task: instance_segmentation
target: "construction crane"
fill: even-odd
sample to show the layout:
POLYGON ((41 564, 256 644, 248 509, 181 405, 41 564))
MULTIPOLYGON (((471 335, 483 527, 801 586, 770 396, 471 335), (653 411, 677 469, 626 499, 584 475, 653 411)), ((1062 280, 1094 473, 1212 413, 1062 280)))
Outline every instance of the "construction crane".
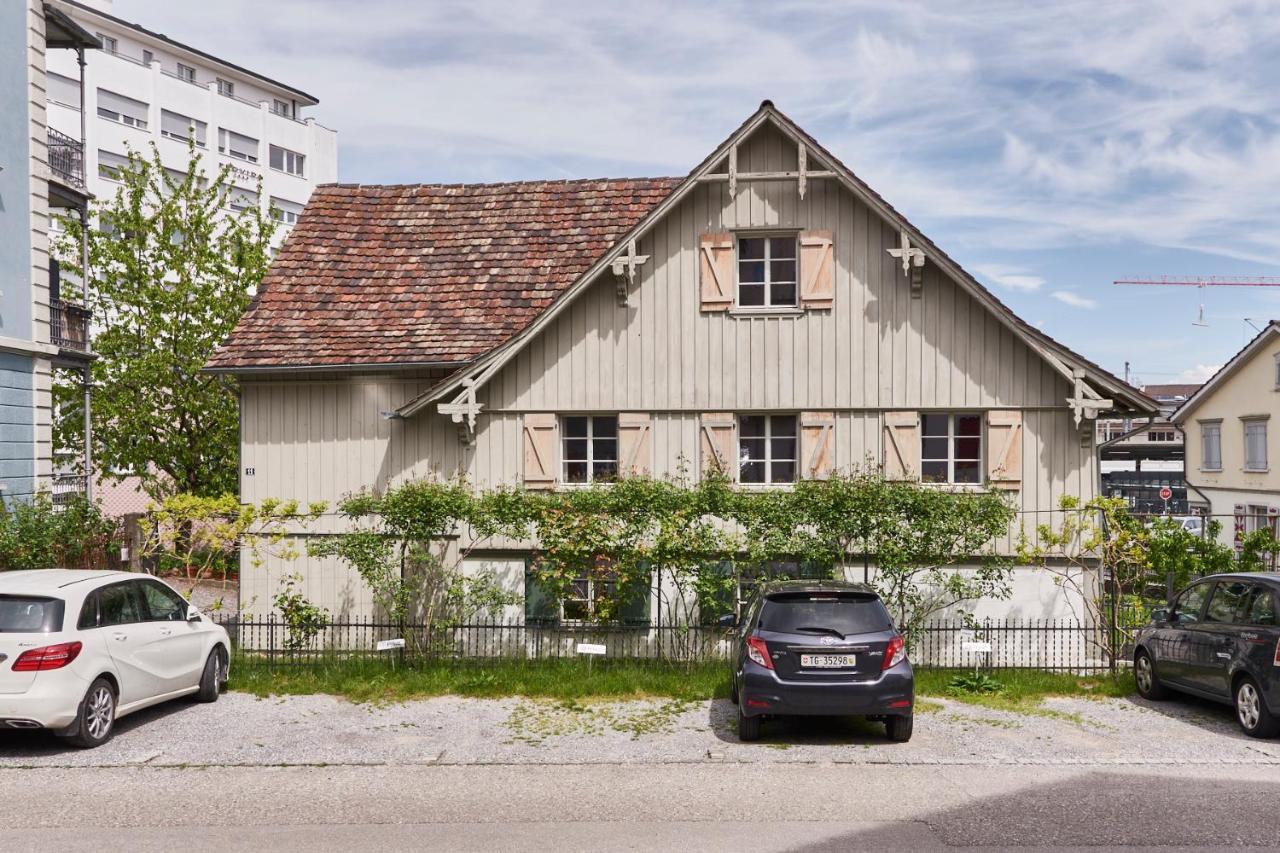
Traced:
POLYGON ((1205 287, 1280 287, 1280 276, 1159 276, 1157 277, 1140 277, 1117 279, 1112 282, 1117 285, 1200 287, 1201 294, 1198 315, 1193 325, 1204 327, 1208 325, 1205 319, 1203 291, 1205 287))

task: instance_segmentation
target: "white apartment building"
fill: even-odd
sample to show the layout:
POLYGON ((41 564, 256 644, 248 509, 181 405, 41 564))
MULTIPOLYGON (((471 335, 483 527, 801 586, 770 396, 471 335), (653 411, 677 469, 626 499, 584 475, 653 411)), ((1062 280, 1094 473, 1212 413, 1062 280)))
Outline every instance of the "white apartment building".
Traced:
POLYGON ((52 0, 53 4, 102 41, 103 49, 88 53, 82 95, 75 55, 50 55, 48 65, 48 122, 52 128, 79 137, 82 99, 86 113, 85 164, 88 191, 98 198, 112 197, 118 184, 113 177, 131 149, 149 157, 150 143, 155 142, 165 166, 185 173, 190 135, 206 155, 202 164, 211 171, 229 163, 236 189, 228 202, 232 209, 255 205, 282 221, 275 243, 283 240, 317 184, 337 180, 337 133, 302 113, 319 102, 309 94, 112 15, 112 0, 52 0))

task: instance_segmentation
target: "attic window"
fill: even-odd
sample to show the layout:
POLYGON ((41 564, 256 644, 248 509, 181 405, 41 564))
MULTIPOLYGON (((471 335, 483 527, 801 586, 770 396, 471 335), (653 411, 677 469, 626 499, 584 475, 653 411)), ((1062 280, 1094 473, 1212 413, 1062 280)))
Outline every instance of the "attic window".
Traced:
POLYGON ((742 307, 797 307, 797 236, 793 233, 782 235, 755 235, 739 237, 737 241, 737 304, 742 307))

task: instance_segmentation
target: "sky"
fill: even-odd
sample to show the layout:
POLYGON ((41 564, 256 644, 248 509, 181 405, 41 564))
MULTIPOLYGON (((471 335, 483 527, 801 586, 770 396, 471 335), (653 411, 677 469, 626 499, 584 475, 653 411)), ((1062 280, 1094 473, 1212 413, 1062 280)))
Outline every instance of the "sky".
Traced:
POLYGON ((730 2, 479 0, 115 0, 114 14, 309 92, 321 101, 309 114, 338 132, 340 181, 365 183, 462 182, 613 176, 685 175, 768 97, 1027 321, 1121 376, 1128 361, 1136 381, 1160 383, 1204 380, 1280 311, 1280 288, 1115 287, 1114 278, 1168 275, 1280 275, 1280 2, 1129 2, 730 2), (1207 326, 1194 325, 1202 305, 1207 326))

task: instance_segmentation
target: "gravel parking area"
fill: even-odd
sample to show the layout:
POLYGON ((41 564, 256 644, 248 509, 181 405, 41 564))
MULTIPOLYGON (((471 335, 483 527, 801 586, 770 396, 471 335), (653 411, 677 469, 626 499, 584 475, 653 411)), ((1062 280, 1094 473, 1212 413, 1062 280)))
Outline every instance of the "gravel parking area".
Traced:
POLYGON ((1230 709, 1192 700, 1153 704, 1134 700, 1056 699, 1034 714, 997 711, 948 700, 929 700, 929 711, 917 714, 914 739, 905 745, 888 742, 881 726, 843 719, 778 720, 766 723, 764 740, 748 745, 736 741, 734 708, 726 699, 709 702, 641 701, 570 704, 520 699, 488 700, 447 697, 385 705, 361 705, 328 696, 258 698, 232 692, 213 705, 173 702, 123 719, 112 742, 92 752, 68 749, 47 733, 0 732, 0 767, 457 764, 833 763, 1045 765, 1102 764, 1280 764, 1280 742, 1249 739, 1237 730, 1230 709))

